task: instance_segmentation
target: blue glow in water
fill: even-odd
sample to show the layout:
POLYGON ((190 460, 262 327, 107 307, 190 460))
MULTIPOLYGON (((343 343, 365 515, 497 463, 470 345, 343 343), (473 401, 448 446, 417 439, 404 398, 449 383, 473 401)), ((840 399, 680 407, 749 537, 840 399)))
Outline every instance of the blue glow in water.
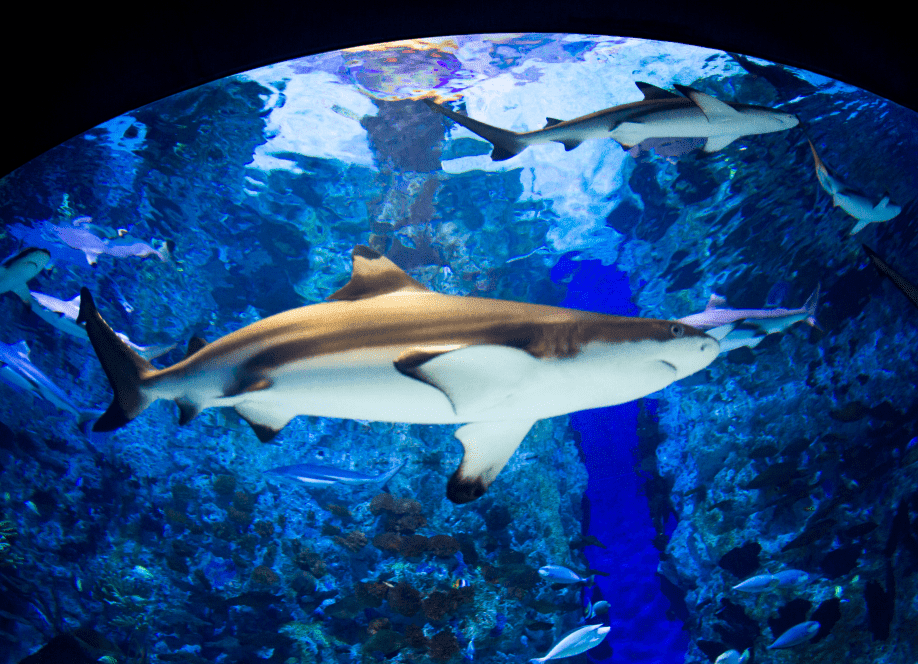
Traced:
MULTIPOLYGON (((652 526, 647 498, 642 491, 634 467, 633 451, 637 443, 638 402, 577 413, 571 416, 572 427, 579 432, 589 479, 586 495, 588 509, 586 534, 595 536, 609 548, 586 547, 585 554, 592 568, 607 572, 609 576, 597 576, 593 602, 603 598, 611 601, 607 619, 612 629, 605 641, 589 655, 595 661, 626 663, 651 662, 663 664, 682 664, 688 641, 680 623, 667 619, 669 603, 649 580, 654 578, 659 557, 651 542, 656 533, 652 526)), ((573 254, 565 254, 552 269, 552 279, 557 282, 570 278, 567 295, 562 306, 609 314, 633 316, 640 314, 632 303, 627 275, 613 266, 605 266, 599 261, 575 261, 573 254)))

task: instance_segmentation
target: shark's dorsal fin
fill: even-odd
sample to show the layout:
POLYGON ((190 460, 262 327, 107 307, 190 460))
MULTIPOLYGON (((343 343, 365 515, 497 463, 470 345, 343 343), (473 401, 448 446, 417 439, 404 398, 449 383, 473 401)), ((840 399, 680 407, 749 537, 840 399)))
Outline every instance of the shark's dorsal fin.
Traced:
POLYGON ((636 85, 643 94, 644 96, 644 100, 656 100, 678 98, 680 97, 676 94, 645 82, 636 82, 636 85))
POLYGON ((407 274, 387 258, 372 249, 358 244, 352 251, 352 275, 350 281, 342 288, 331 295, 328 299, 350 301, 364 299, 401 291, 430 292, 428 289, 407 274))
POLYGON ((876 204, 875 209, 881 209, 890 203, 890 196, 888 192, 886 192, 879 202, 876 204))
POLYGON ((196 335, 190 338, 187 347, 187 351, 185 357, 186 359, 196 353, 207 345, 207 341, 201 337, 196 335))
POLYGON ((565 121, 555 118, 548 117, 547 119, 546 117, 546 123, 544 128, 548 128, 564 122, 565 121))
POLYGON ((711 309, 718 308, 726 306, 727 302, 726 298, 717 294, 712 293, 707 304, 705 309, 706 311, 711 309))
POLYGON ((698 106, 709 122, 713 122, 734 119, 741 114, 729 105, 707 94, 693 89, 689 87, 675 84, 676 89, 690 99, 698 106))

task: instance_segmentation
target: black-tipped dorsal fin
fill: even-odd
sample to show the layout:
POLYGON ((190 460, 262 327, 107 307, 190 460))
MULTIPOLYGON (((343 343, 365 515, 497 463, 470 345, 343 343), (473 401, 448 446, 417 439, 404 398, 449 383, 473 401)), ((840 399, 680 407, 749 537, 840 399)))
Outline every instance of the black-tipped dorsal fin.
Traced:
POLYGON ((547 119, 546 117, 546 123, 544 128, 548 128, 564 122, 565 121, 555 118, 548 117, 547 119))
POLYGON ((330 300, 340 300, 353 301, 401 291, 430 292, 427 288, 412 278, 387 258, 370 248, 358 244, 352 251, 352 276, 348 283, 329 297, 330 300))
POLYGON ((636 82, 636 85, 643 94, 644 96, 644 100, 654 100, 679 98, 679 95, 645 82, 636 82))
POLYGON ((187 351, 185 357, 186 359, 196 353, 207 345, 207 341, 201 337, 196 335, 189 339, 187 347, 187 351))

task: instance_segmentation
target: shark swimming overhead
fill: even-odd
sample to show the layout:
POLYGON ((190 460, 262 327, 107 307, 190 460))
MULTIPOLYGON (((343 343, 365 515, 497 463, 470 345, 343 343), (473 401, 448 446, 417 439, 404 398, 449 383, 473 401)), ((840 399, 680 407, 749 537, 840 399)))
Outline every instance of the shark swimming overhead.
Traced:
POLYGON ((596 138, 612 138, 628 149, 648 139, 705 138, 703 152, 716 152, 741 137, 781 131, 795 127, 800 122, 794 115, 763 107, 722 102, 709 95, 685 86, 675 85, 681 96, 647 83, 636 82, 644 96, 643 100, 613 107, 567 121, 548 118, 545 128, 526 132, 514 132, 489 125, 458 113, 428 98, 423 101, 432 109, 450 118, 493 144, 492 161, 507 160, 532 145, 551 142, 562 143, 568 152, 586 140, 596 138))
POLYGON ((718 340, 679 322, 612 316, 550 306, 436 293, 423 286, 377 252, 359 245, 352 253, 352 279, 326 302, 287 311, 252 324, 208 344, 194 344, 185 360, 158 371, 123 342, 101 317, 87 288, 82 288, 79 323, 85 323, 90 340, 115 392, 112 404, 94 426, 94 431, 112 431, 127 424, 158 398, 175 400, 184 425, 207 407, 233 407, 263 441, 270 440, 296 415, 429 424, 462 424, 455 434, 465 448, 463 460, 448 482, 447 495, 453 502, 464 503, 482 496, 537 420, 581 410, 627 402, 645 396, 706 367, 719 353, 718 340))
POLYGON ((862 193, 846 185, 829 171, 818 155, 812 142, 808 140, 814 159, 815 169, 820 185, 833 199, 833 205, 840 207, 851 216, 858 220, 857 224, 850 230, 849 235, 855 235, 871 223, 885 222, 897 216, 902 210, 901 206, 891 203, 889 193, 885 194, 876 205, 862 193))
POLYGON ((46 266, 50 259, 50 254, 47 250, 35 248, 27 248, 5 261, 0 268, 0 294, 7 292, 13 292, 26 304, 31 305, 32 299, 28 289, 27 282, 36 276, 46 266))

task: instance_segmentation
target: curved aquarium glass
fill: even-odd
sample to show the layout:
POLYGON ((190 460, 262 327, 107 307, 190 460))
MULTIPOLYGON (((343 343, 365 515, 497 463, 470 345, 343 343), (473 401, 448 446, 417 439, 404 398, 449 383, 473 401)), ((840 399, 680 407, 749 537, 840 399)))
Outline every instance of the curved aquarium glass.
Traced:
POLYGON ((915 662, 918 657, 918 401, 915 396, 918 331, 916 213, 918 121, 914 112, 838 81, 738 54, 641 39, 576 35, 515 34, 445 37, 368 46, 310 56, 218 80, 117 117, 31 161, 0 181, 3 265, 0 269, 0 662, 132 663, 499 662, 549 661, 637 663, 915 662))

